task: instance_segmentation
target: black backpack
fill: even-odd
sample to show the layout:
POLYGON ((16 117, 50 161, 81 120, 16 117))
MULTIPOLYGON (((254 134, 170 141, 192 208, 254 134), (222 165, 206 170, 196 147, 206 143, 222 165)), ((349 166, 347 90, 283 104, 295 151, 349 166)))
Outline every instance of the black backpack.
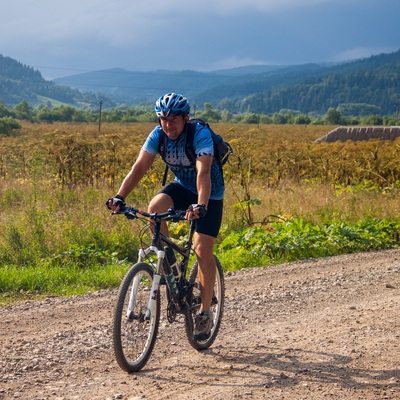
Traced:
MULTIPOLYGON (((188 121, 185 128, 186 129, 185 144, 185 152, 192 165, 195 165, 196 161, 196 156, 194 148, 194 136, 196 129, 196 124, 198 123, 207 127, 210 131, 214 146, 214 159, 217 161, 221 168, 228 161, 229 157, 233 152, 232 148, 229 143, 224 141, 222 137, 214 132, 211 128, 208 123, 201 119, 197 118, 193 118, 188 121)), ((167 141, 167 136, 163 131, 159 137, 158 151, 162 159, 165 161, 167 141)), ((168 171, 168 165, 166 165, 163 180, 163 185, 165 185, 168 171)))

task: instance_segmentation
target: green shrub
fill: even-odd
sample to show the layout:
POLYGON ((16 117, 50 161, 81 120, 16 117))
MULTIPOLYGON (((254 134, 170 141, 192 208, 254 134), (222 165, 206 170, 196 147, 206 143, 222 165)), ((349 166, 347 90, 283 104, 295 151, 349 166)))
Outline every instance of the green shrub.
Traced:
POLYGON ((0 119, 0 135, 13 136, 15 135, 15 131, 16 131, 22 128, 19 122, 15 119, 11 117, 3 117, 1 118, 0 119))

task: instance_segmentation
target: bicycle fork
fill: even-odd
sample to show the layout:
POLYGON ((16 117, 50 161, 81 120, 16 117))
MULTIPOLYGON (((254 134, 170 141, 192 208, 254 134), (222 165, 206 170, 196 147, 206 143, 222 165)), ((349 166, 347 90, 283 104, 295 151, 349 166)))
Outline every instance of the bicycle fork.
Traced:
MULTIPOLYGON (((159 290, 161 276, 160 273, 163 262, 165 255, 165 250, 160 250, 155 246, 151 246, 147 248, 139 250, 139 254, 138 263, 143 262, 148 254, 152 252, 157 253, 157 264, 153 276, 153 280, 148 303, 147 305, 147 309, 140 313, 139 318, 143 318, 145 320, 150 320, 151 316, 155 314, 156 306, 156 302, 159 290)), ((134 315, 134 306, 141 276, 135 276, 130 295, 128 307, 126 314, 127 321, 128 320, 132 319, 132 315, 134 315)))

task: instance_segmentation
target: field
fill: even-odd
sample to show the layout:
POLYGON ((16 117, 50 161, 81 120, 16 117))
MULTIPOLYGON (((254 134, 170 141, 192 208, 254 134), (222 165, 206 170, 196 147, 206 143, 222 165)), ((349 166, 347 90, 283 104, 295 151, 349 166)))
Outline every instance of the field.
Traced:
MULTIPOLYGON (((225 168, 226 192, 224 222, 217 249, 227 271, 306 258, 393 247, 399 245, 400 140, 335 143, 314 143, 316 139, 330 131, 333 126, 213 124, 213 128, 232 144, 234 154, 225 168)), ((0 293, 5 298, 30 295, 80 293, 117 285, 127 266, 134 260, 140 243, 138 234, 140 227, 118 217, 111 217, 104 206, 105 199, 114 195, 140 149, 142 142, 154 125, 143 123, 121 124, 102 124, 101 129, 95 124, 24 124, 20 134, 14 137, 0 137, 0 222, 0 293)), ((159 160, 137 189, 128 199, 129 204, 144 207, 161 185, 163 166, 159 160)), ((173 231, 179 236, 185 227, 175 226, 173 231)))

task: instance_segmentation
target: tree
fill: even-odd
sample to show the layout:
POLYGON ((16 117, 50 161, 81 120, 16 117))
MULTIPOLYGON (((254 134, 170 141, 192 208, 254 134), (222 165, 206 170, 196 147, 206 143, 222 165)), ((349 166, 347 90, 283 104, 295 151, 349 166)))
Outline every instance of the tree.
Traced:
POLYGON ((202 114, 198 117, 205 119, 208 122, 217 122, 220 120, 220 116, 218 112, 214 110, 213 109, 211 103, 205 103, 204 106, 204 111, 199 114, 202 114))
POLYGON ((225 109, 221 111, 221 121, 224 122, 229 122, 229 120, 230 120, 232 116, 230 112, 227 110, 225 109))
POLYGON ((33 119, 32 115, 32 111, 27 102, 28 101, 22 100, 21 102, 14 106, 13 110, 15 111, 16 118, 18 119, 32 121, 33 119))
POLYGON ((327 124, 333 125, 337 125, 341 124, 342 119, 342 115, 340 112, 333 108, 329 108, 326 114, 325 115, 325 120, 327 124))
POLYGON ((13 118, 9 117, 2 117, 4 118, 0 118, 0 134, 8 136, 12 136, 16 130, 17 130, 21 129, 21 125, 18 122, 18 121, 13 118))
POLYGON ((383 117, 379 115, 370 115, 368 116, 363 118, 362 120, 363 124, 374 125, 382 125, 383 123, 383 117))
POLYGON ((307 115, 299 114, 301 115, 296 116, 294 120, 294 123, 297 124, 310 124, 311 120, 307 115))
POLYGON ((1 101, 0 104, 0 118, 5 117, 12 116, 12 114, 9 109, 5 106, 4 105, 1 101))
POLYGON ((274 113, 272 117, 272 120, 274 124, 286 124, 287 122, 287 116, 284 115, 280 113, 274 113))
POLYGON ((243 115, 242 122, 250 124, 255 124, 259 123, 259 115, 254 113, 247 113, 243 115))

